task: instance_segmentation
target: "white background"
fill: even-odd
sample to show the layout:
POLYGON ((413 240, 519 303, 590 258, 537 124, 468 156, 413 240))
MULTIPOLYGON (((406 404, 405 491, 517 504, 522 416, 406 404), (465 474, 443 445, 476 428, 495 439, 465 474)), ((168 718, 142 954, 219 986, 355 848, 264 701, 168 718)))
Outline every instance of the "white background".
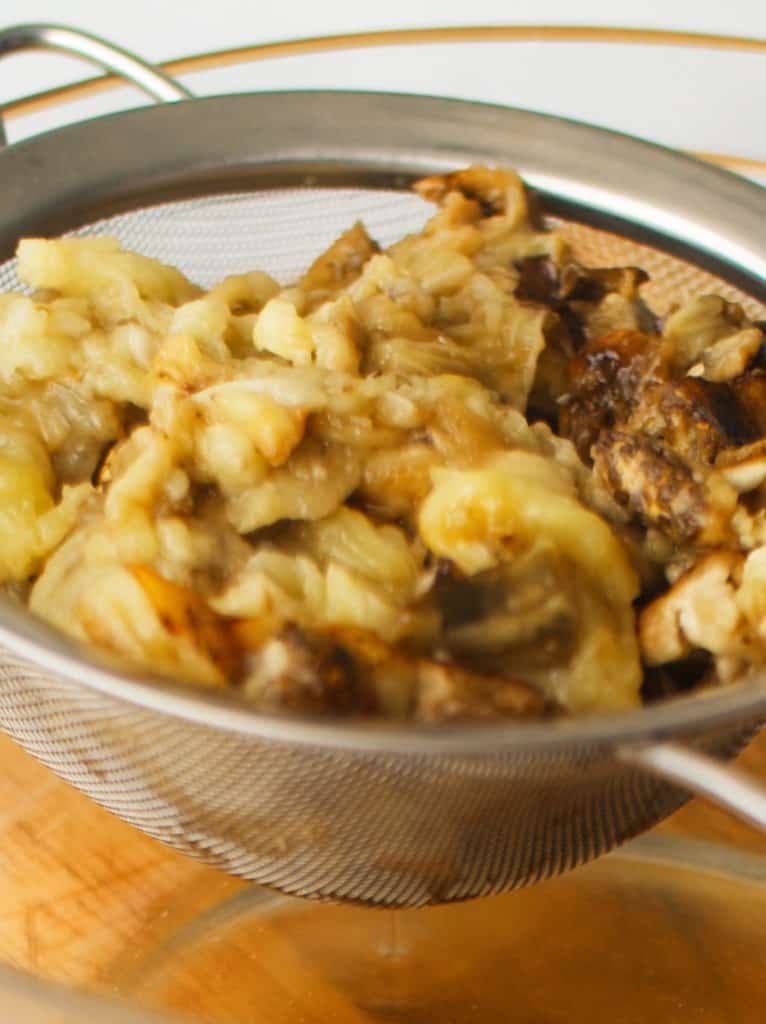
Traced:
MULTIPOLYGON (((455 48, 444 47, 354 52, 239 66, 213 74, 189 76, 187 83, 198 93, 270 88, 315 87, 383 88, 462 96, 531 107, 595 122, 689 149, 728 152, 766 160, 766 135, 763 131, 763 100, 766 95, 766 54, 722 54, 641 47, 521 44, 490 45, 455 48)), ((0 0, 0 25, 50 20, 86 29, 113 40, 154 62, 234 46, 309 36, 405 27, 504 24, 612 25, 766 37, 766 2, 762 0, 629 0, 489 0, 422 2, 391 0, 375 4, 336 0, 308 3, 285 0, 25 0, 0 0)), ((70 58, 46 54, 23 54, 0 60, 0 104, 62 83, 93 75, 92 70, 70 58)), ((124 91, 8 123, 10 140, 72 120, 139 102, 135 93, 124 91)))

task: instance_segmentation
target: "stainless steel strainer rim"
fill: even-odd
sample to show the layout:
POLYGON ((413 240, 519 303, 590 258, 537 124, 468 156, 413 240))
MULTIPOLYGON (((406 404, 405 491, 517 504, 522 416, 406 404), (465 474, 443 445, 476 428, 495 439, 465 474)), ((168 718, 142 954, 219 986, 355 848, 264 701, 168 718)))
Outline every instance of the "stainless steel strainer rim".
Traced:
POLYGON ((0 222, 0 260, 10 257, 22 232, 63 230, 110 213, 171 198, 253 188, 322 184, 402 189, 417 176, 483 160, 510 161, 545 199, 552 211, 655 242, 679 255, 687 254, 758 298, 766 298, 766 260, 756 225, 764 219, 764 188, 735 174, 659 144, 562 117, 481 102, 388 92, 299 90, 214 96, 113 114, 44 133, 0 151, 0 178, 4 185, 3 216, 0 222))

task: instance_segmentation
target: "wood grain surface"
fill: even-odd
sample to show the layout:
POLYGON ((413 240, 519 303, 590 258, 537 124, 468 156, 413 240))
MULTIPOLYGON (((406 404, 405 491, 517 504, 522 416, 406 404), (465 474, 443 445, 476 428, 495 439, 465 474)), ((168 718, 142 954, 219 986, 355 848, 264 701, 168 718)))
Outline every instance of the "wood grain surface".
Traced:
MULTIPOLYGON (((190 860, 136 831, 69 787, 4 736, 0 739, 0 961, 79 988, 113 991, 122 987, 142 991, 143 1002, 188 1014, 205 1011, 209 1020, 274 1022, 285 1019, 274 985, 276 976, 293 978, 290 997, 297 1021, 357 1022, 379 1018, 366 1016, 344 993, 343 984, 318 965, 307 938, 296 944, 293 932, 263 923, 243 937, 242 924, 228 926, 226 943, 206 947, 202 961, 189 954, 186 973, 174 969, 172 985, 160 969, 148 979, 146 964, 168 942, 214 909, 246 897, 254 888, 190 860), (262 1004, 257 1017, 236 979, 247 976, 250 989, 259 980, 262 1004), (204 1002, 217 992, 215 1010, 204 1002)), ((766 856, 766 839, 698 800, 692 802, 654 831, 695 836, 766 856)), ((766 780, 766 733, 739 758, 740 765, 766 780)), ((346 916, 343 928, 378 929, 385 915, 359 918, 346 916)), ((339 909, 328 908, 319 919, 328 937, 337 934, 339 909)), ((510 906, 518 928, 531 896, 520 894, 510 906)), ((554 903, 566 891, 555 882, 544 886, 554 903)), ((677 962, 686 964, 688 937, 675 949, 677 962)), ((615 915, 615 905, 599 898, 599 913, 615 915)), ((585 889, 569 887, 567 900, 584 899, 585 889)), ((518 1020, 560 1020, 552 1008, 545 1018, 519 1016, 518 1020)), ((667 920, 660 926, 667 944, 674 933, 667 920)), ((643 1017, 609 1017, 609 1021, 643 1021, 643 1017)), ((530 904, 529 922, 540 915, 530 904)), ((570 911, 578 917, 582 911, 571 904, 570 911)), ((587 1019, 598 1023, 602 1018, 597 1014, 587 1019)), ((492 933, 488 923, 481 934, 492 933)), ((751 1018, 739 1015, 738 1024, 751 1018)), ((421 979, 429 973, 421 966, 421 979)))

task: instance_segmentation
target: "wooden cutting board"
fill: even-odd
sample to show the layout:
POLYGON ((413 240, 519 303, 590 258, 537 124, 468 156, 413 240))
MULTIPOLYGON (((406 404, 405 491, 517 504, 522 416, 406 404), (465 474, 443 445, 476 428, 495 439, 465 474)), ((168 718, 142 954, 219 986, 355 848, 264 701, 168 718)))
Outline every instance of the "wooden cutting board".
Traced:
MULTIPOLYGON (((113 991, 147 955, 147 941, 157 947, 204 913, 253 887, 192 861, 136 831, 65 784, 3 735, 0 740, 0 961, 73 986, 113 991)), ((369 1020, 340 992, 337 983, 313 968, 286 935, 265 925, 258 928, 258 964, 277 959, 270 969, 294 978, 294 1020, 354 1022, 369 1020)), ((264 1005, 258 1017, 250 1004, 240 1004, 235 982, 225 982, 229 1005, 223 1017, 204 1003, 211 986, 201 983, 200 964, 190 961, 188 979, 174 979, 172 994, 147 987, 145 1000, 186 1012, 208 1012, 211 1019, 275 1022, 285 1017, 264 1005)), ((659 834, 686 834, 766 855, 766 839, 697 800, 654 830, 659 834)), ((250 949, 234 936, 221 956, 229 972, 242 972, 255 956, 252 936, 250 949)), ((741 765, 766 780, 766 733, 740 757, 741 765)), ((204 958, 211 971, 217 962, 209 950, 204 958)), ((215 967, 218 986, 223 985, 222 963, 215 967)), ((334 910, 328 909, 326 927, 332 931, 334 910)), ((370 918, 355 919, 355 927, 365 929, 370 918)))

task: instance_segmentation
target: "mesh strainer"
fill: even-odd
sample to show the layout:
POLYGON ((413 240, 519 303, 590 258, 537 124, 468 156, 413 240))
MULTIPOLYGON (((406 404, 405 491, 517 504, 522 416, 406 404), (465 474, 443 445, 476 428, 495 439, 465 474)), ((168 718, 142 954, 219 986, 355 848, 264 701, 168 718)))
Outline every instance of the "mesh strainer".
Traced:
MULTIPOLYGON (((622 714, 536 724, 425 728, 264 717, 239 704, 160 679, 130 677, 58 635, 7 600, 0 603, 0 723, 14 738, 64 778, 143 831, 210 864, 293 894, 396 906, 419 905, 497 893, 560 873, 644 830, 678 807, 690 790, 707 795, 766 829, 766 799, 754 785, 721 764, 742 747, 766 714, 766 679, 752 677, 739 685, 622 714)), ((244 268, 263 267, 282 279, 293 276, 357 216, 385 243, 423 223, 427 210, 404 189, 414 177, 476 162, 511 164, 538 189, 547 213, 561 220, 584 261, 640 264, 654 273, 652 302, 660 311, 674 296, 716 290, 743 301, 751 315, 763 316, 766 297, 766 195, 755 185, 661 148, 583 125, 521 111, 441 99, 386 94, 274 93, 193 100, 120 114, 60 130, 0 151, 0 284, 0 290, 16 286, 12 253, 20 235, 116 233, 126 245, 168 261, 204 285, 244 268)), ((134 59, 91 38, 38 26, 0 34, 0 51, 41 43, 78 50, 129 75, 138 67, 143 85, 163 99, 183 99, 186 92, 134 59)))

